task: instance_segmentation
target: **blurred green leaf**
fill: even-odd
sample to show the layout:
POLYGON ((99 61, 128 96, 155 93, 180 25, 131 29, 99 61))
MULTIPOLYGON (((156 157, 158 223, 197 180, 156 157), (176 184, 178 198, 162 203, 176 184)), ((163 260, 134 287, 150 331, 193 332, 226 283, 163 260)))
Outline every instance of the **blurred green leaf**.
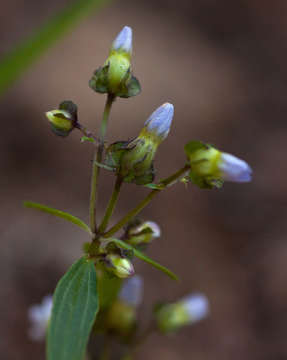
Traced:
POLYGON ((47 50, 69 30, 76 26, 80 20, 110 1, 111 0, 76 0, 42 26, 41 28, 35 30, 34 34, 20 44, 3 58, 0 63, 0 95, 3 94, 8 87, 21 76, 24 71, 29 67, 47 50))
POLYGON ((99 306, 97 291, 97 280, 95 266, 93 262, 83 257, 74 263, 58 283, 53 298, 53 308, 47 336, 47 360, 83 360, 91 329, 95 321, 99 306))
POLYGON ((120 247, 124 249, 133 251, 134 255, 140 259, 148 263, 159 270, 163 272, 171 278, 175 280, 178 280, 178 277, 171 271, 167 268, 161 265, 144 254, 143 253, 132 246, 119 239, 113 238, 112 238, 108 240, 110 240, 115 243, 120 247))
POLYGON ((27 202, 24 202, 24 206, 28 208, 32 208, 52 215, 62 218, 78 226, 87 232, 91 235, 92 235, 92 233, 89 226, 81 220, 78 218, 66 212, 61 211, 41 204, 29 201, 25 201, 27 202))

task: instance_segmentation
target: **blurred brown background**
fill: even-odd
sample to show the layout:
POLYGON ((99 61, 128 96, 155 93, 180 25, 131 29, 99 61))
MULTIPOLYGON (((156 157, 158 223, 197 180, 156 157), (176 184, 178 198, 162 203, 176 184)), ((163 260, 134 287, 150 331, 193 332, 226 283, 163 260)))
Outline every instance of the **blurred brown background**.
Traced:
MULTIPOLYGON (((44 295, 52 292, 60 276, 81 253, 81 245, 88 239, 82 231, 63 221, 22 208, 22 200, 33 200, 63 209, 88 221, 88 209, 91 145, 80 143, 77 131, 64 140, 51 134, 43 113, 57 106, 63 99, 71 99, 79 105, 80 120, 90 128, 98 127, 105 97, 94 93, 86 85, 93 71, 104 62, 113 39, 125 24, 134 29, 134 72, 141 82, 143 90, 140 96, 127 100, 119 99, 113 108, 109 136, 110 141, 132 138, 139 132, 145 120, 156 107, 167 100, 175 105, 175 117, 170 135, 161 147, 156 159, 158 177, 166 176, 184 163, 183 145, 192 138, 209 142, 248 161, 255 171, 252 184, 227 184, 220 191, 202 191, 190 185, 187 189, 180 184, 161 194, 143 213, 144 217, 161 223, 163 237, 155 241, 149 252, 152 257, 173 269, 181 278, 179 285, 140 261, 135 264, 137 272, 145 275, 145 300, 142 310, 147 317, 154 301, 162 299, 173 300, 191 291, 202 291, 210 298, 211 314, 208 319, 168 339, 154 334, 139 354, 138 359, 255 360, 287 360, 287 273, 286 269, 287 249, 286 235, 287 231, 286 99, 287 83, 287 2, 283 0, 272 1, 262 0, 165 0, 143 1, 122 0, 114 2, 86 21, 52 49, 2 98, 1 107, 2 139, 0 144, 1 172, 1 248, 0 252, 1 288, 0 356, 2 360, 27 359, 44 359, 44 345, 31 342, 27 336, 27 309, 31 304, 39 303, 44 295)), ((69 1, 10 0, 1 4, 1 20, 0 27, 1 53, 5 53, 69 1)), ((126 184, 113 222, 143 197, 148 190, 126 184)), ((114 177, 105 172, 100 193, 100 212, 103 212, 114 177)))

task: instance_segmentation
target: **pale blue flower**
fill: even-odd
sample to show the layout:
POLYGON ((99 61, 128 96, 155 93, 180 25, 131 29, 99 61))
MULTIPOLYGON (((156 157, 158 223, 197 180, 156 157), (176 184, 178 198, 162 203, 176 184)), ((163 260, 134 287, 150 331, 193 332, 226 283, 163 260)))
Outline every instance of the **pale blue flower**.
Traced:
POLYGON ((164 140, 167 136, 170 130, 170 128, 172 121, 174 112, 174 108, 172 104, 168 103, 165 103, 162 105, 154 111, 145 123, 145 128, 147 132, 151 132, 157 136, 162 140, 164 140))
POLYGON ((206 296, 200 293, 195 293, 183 298, 180 302, 180 303, 185 310, 188 315, 189 319, 189 322, 192 323, 199 321, 204 318, 209 314, 209 302, 206 296))
POLYGON ((226 153, 222 153, 221 156, 220 160, 218 164, 218 167, 221 172, 221 177, 222 175, 223 180, 235 182, 247 182, 251 181, 252 177, 252 170, 248 164, 244 161, 230 154, 226 153))
POLYGON ((115 39, 112 46, 112 50, 117 50, 115 51, 121 50, 126 52, 127 53, 131 54, 132 52, 132 30, 130 27, 126 26, 120 31, 120 32, 115 39))
POLYGON ((137 275, 135 275, 125 281, 124 281, 123 285, 119 294, 119 299, 124 302, 130 305, 135 307, 139 306, 142 302, 143 296, 143 278, 137 275))
POLYGON ((31 324, 28 334, 31 339, 37 341, 43 340, 45 337, 48 324, 49 320, 51 316, 53 299, 52 301, 52 295, 48 295, 43 298, 43 300, 41 304, 34 305, 29 308, 28 313, 28 317, 31 324))

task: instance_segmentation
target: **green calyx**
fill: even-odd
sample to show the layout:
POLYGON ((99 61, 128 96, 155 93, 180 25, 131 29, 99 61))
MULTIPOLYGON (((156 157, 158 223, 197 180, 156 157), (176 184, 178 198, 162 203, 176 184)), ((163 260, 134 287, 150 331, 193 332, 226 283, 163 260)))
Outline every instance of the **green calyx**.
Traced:
POLYGON ((68 136, 71 131, 73 130, 76 125, 77 121, 77 105, 70 101, 64 101, 59 105, 59 109, 53 110, 46 112, 46 115, 51 125, 52 130, 56 135, 64 137, 68 136))
POLYGON ((106 328, 112 331, 121 336, 126 336, 130 334, 134 329, 136 325, 136 308, 120 300, 116 300, 111 306, 107 314, 106 321, 106 328))
POLYGON ((210 145, 197 141, 192 141, 185 145, 185 151, 188 158, 190 162, 191 169, 189 175, 190 180, 195 184, 202 188, 210 189, 215 187, 219 188, 222 186, 223 182, 221 178, 221 174, 219 169, 218 164, 221 158, 221 152, 210 145))
POLYGON ((189 317, 187 311, 181 304, 177 303, 175 304, 169 304, 161 306, 156 312, 156 319, 159 330, 164 334, 174 332, 176 331, 185 325, 189 323, 189 317))
POLYGON ((123 51, 118 51, 112 50, 109 56, 104 65, 95 71, 88 85, 95 91, 101 93, 108 93, 118 97, 127 98, 138 95, 141 91, 141 87, 139 81, 131 74, 130 54, 123 51))
POLYGON ((111 145, 107 150, 107 154, 105 164, 115 169, 118 176, 122 178, 124 182, 133 183, 140 185, 144 185, 152 182, 155 176, 154 171, 153 161, 157 147, 157 144, 150 140, 139 136, 135 139, 129 142, 118 142, 111 145))

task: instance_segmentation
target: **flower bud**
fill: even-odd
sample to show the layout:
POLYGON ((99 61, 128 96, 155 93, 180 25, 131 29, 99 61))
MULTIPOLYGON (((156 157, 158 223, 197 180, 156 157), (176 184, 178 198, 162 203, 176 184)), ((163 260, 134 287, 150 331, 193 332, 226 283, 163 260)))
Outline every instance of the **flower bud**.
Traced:
POLYGON ((128 259, 115 254, 108 254, 106 258, 109 263, 110 267, 109 270, 114 273, 114 274, 120 278, 126 278, 131 276, 134 275, 134 269, 133 265, 129 259, 128 261, 128 259))
POLYGON ((160 237, 161 232, 160 227, 154 222, 150 221, 146 221, 144 222, 140 222, 137 224, 133 224, 129 226, 126 232, 126 241, 130 244, 136 246, 142 244, 147 244, 151 242, 154 238, 160 237))
POLYGON ((125 336, 131 333, 134 329, 136 325, 136 311, 135 307, 120 301, 115 301, 108 310, 106 318, 106 325, 105 323, 106 328, 115 333, 122 336, 125 336))
POLYGON ((44 297, 42 303, 38 305, 34 305, 29 308, 28 313, 28 317, 31 323, 31 327, 28 334, 31 339, 37 341, 43 340, 45 337, 46 332, 50 317, 51 317, 52 307, 52 297, 53 296, 49 295, 44 297))
POLYGON ((191 165, 190 177, 192 181, 200 187, 205 188, 210 188, 221 185, 223 181, 243 182, 247 182, 251 181, 252 170, 246 162, 232 155, 222 152, 211 146, 197 141, 192 141, 185 146, 185 150, 191 165))
POLYGON ((131 62, 130 64, 132 49, 132 29, 126 25, 116 37, 112 45, 109 56, 105 62, 103 67, 95 71, 94 75, 90 81, 90 87, 94 90, 101 93, 108 93, 117 96, 126 98, 128 97, 137 95, 141 90, 139 82, 131 73, 131 62))
POLYGON ((166 333, 173 332, 179 329, 184 326, 193 324, 197 322, 206 317, 209 313, 209 306, 208 299, 204 295, 200 294, 192 294, 177 302, 178 303, 164 305, 158 310, 156 314, 158 326, 161 332, 166 333))
POLYGON ((144 127, 137 138, 129 142, 120 142, 112 144, 108 149, 106 163, 111 166, 116 168, 118 175, 122 177, 124 182, 132 182, 140 185, 144 185, 152 182, 154 178, 153 160, 158 146, 167 136, 170 128, 173 116, 173 104, 165 103, 152 114, 146 122, 144 127))
POLYGON ((56 135, 64 137, 68 136, 71 131, 73 130, 76 125, 77 121, 77 105, 70 101, 64 101, 59 105, 59 109, 53 110, 46 112, 46 115, 51 125, 52 130, 56 135))
POLYGON ((113 303, 108 312, 106 324, 108 329, 112 330, 121 335, 127 335, 135 328, 136 322, 136 307, 139 306, 142 301, 143 285, 143 279, 139 276, 136 275, 131 278, 125 280, 121 289, 117 300, 113 303))
POLYGON ((130 28, 131 27, 125 26, 120 32, 115 39, 112 45, 111 51, 112 50, 117 51, 121 51, 131 55, 132 51, 132 29, 130 28))
POLYGON ((150 137, 154 138, 154 141, 160 144, 167 136, 169 132, 173 117, 174 112, 174 108, 172 104, 168 103, 164 103, 164 104, 155 110, 148 119, 145 123, 145 125, 140 135, 141 136, 150 138, 150 137))
POLYGON ((142 301, 143 297, 143 280, 140 276, 136 275, 134 275, 134 276, 124 281, 124 282, 119 294, 119 300, 125 303, 134 307, 136 307, 140 305, 142 301))

